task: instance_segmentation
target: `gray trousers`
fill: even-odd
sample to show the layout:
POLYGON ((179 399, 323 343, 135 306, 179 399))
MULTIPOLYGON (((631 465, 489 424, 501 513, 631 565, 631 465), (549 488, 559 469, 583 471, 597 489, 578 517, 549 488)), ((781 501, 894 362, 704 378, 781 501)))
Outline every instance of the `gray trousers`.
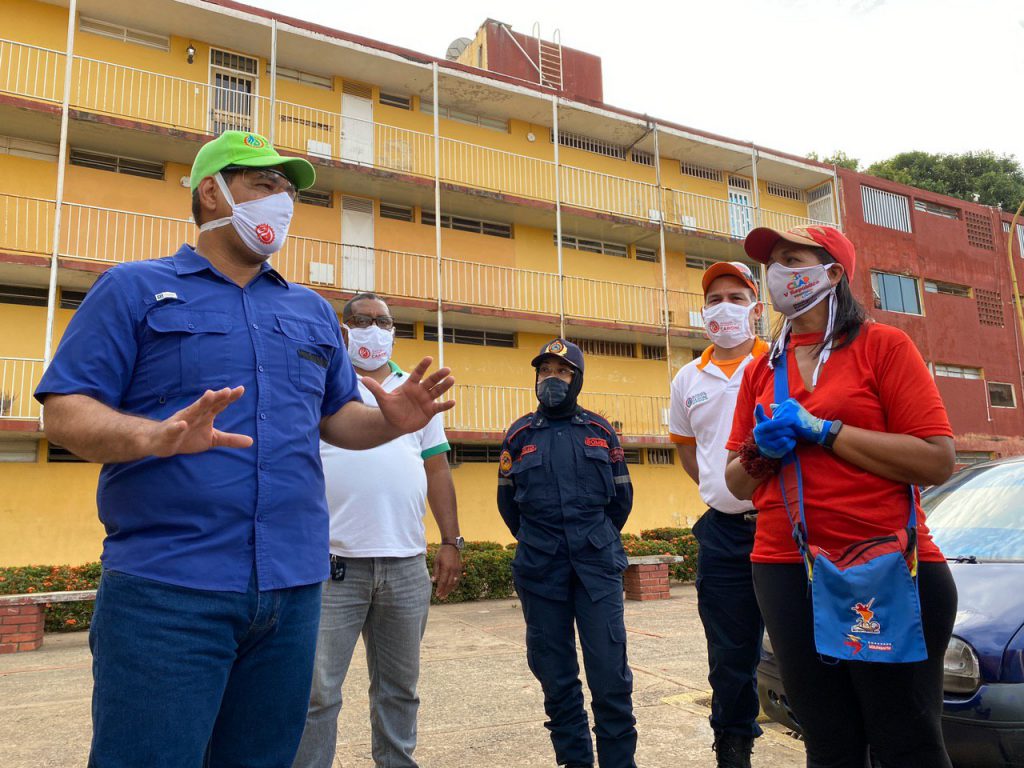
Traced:
POLYGON ((373 760, 377 768, 417 768, 412 755, 416 745, 420 644, 427 623, 431 585, 424 555, 407 558, 346 558, 344 580, 323 583, 322 607, 310 701, 305 728, 293 768, 329 768, 334 765, 339 717, 342 704, 342 688, 358 638, 362 634, 367 655, 373 760))

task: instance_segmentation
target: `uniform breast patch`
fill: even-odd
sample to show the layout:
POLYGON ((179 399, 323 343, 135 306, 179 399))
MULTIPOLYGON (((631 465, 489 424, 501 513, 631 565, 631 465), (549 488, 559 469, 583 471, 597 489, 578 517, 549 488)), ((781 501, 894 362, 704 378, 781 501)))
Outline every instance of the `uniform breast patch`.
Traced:
POLYGON ((608 449, 608 444, 606 440, 601 438, 593 437, 586 437, 585 440, 585 445, 592 447, 599 447, 603 448, 608 449))
POLYGON ((518 460, 520 460, 527 455, 537 451, 537 447, 535 444, 527 444, 521 449, 520 454, 518 460))

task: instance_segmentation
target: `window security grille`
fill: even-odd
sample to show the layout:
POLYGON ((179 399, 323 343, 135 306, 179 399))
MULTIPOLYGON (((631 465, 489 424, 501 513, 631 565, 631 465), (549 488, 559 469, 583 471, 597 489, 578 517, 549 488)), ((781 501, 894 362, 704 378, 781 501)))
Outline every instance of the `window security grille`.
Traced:
POLYGON ((659 261, 658 252, 656 249, 651 249, 638 247, 634 247, 634 252, 636 260, 640 261, 655 262, 655 263, 659 261))
POLYGON ((642 345, 642 358, 646 360, 663 360, 667 359, 667 353, 665 347, 653 345, 642 345))
POLYGON ((0 304, 10 304, 28 306, 36 306, 43 307, 47 306, 48 292, 47 288, 42 288, 8 285, 0 285, 0 304))
POLYGON ((412 103, 410 97, 380 92, 378 100, 381 104, 401 109, 408 110, 412 110, 412 103))
POLYGON ((449 457, 449 461, 453 466, 465 463, 498 463, 501 447, 497 445, 463 444, 457 443, 451 445, 451 451, 449 457))
POLYGON ((86 292, 72 291, 61 288, 59 306, 62 309, 76 309, 80 307, 86 295, 86 292))
POLYGON ((975 289, 974 293, 978 309, 979 320, 982 325, 997 326, 1004 326, 1004 315, 1002 299, 1000 292, 981 289, 975 289))
POLYGON ((71 148, 69 155, 69 162, 73 165, 146 178, 160 180, 164 180, 164 165, 160 163, 93 152, 71 148))
POLYGON ((799 188, 770 181, 766 182, 766 191, 768 195, 779 197, 802 202, 805 198, 805 194, 803 190, 799 188))
POLYGON ((807 196, 809 202, 814 202, 831 196, 832 192, 832 187, 831 183, 826 183, 808 191, 807 196))
POLYGON ((750 191, 752 188, 752 183, 750 179, 738 176, 730 175, 728 178, 728 185, 733 188, 750 191))
POLYGON ((711 168, 684 161, 680 163, 680 170, 681 174, 706 180, 716 182, 722 182, 724 177, 721 170, 711 168))
POLYGON ((307 189, 298 191, 296 198, 298 202, 305 204, 328 208, 333 207, 332 193, 328 191, 322 191, 307 189))
POLYGON ((0 155, 6 154, 38 160, 57 161, 59 149, 59 145, 33 141, 6 136, 0 136, 0 155))
MULTIPOLYGON (((622 244, 586 239, 563 235, 562 238, 562 244, 563 248, 570 248, 586 252, 604 254, 624 258, 628 258, 628 246, 622 244)), ((553 244, 557 244, 557 234, 553 234, 553 244)))
POLYGON ((381 202, 379 204, 379 213, 381 218, 396 220, 406 222, 414 222, 414 212, 412 207, 396 204, 381 202))
POLYGON ((415 324, 413 323, 408 323, 394 322, 395 338, 408 339, 416 339, 415 324))
POLYGON ((910 220, 909 199, 905 196, 866 186, 861 186, 862 203, 865 223, 872 224, 908 233, 912 231, 910 220))
POLYGON ((369 99, 372 98, 372 88, 368 85, 350 81, 344 81, 342 87, 343 94, 369 99))
MULTIPOLYGON (((516 346, 516 335, 512 333, 500 333, 495 331, 457 328, 445 325, 443 333, 445 343, 512 348, 516 346)), ((437 326, 424 326, 424 341, 438 341, 438 335, 437 326)))
POLYGON ((971 289, 967 286, 936 281, 926 280, 924 283, 924 288, 926 292, 931 293, 943 294, 969 298, 971 297, 971 289))
POLYGON ((685 264, 687 268, 704 271, 717 262, 713 260, 700 257, 687 256, 685 260, 685 264))
POLYGON ((608 356, 617 357, 636 358, 636 347, 634 343, 584 338, 571 338, 567 340, 577 345, 585 355, 608 356))
POLYGON ((217 67, 253 75, 258 75, 258 60, 254 58, 249 57, 216 49, 211 49, 211 65, 217 67))
POLYGON ((79 17, 79 31, 103 36, 124 42, 132 43, 154 48, 165 51, 169 50, 169 36, 144 31, 130 28, 97 19, 85 17, 79 17))
MULTIPOLYGON (((602 140, 572 133, 559 132, 559 144, 566 147, 590 152, 618 159, 625 159, 626 151, 624 147, 618 146, 602 140)), ((553 129, 550 133, 550 140, 554 143, 554 132, 553 129)))
POLYGON ((368 198, 355 197, 346 195, 342 197, 342 206, 343 210, 353 212, 368 214, 373 215, 373 200, 368 198))
POLYGON ((934 363, 934 375, 943 377, 976 380, 982 379, 982 372, 980 368, 939 363, 934 363))
MULTIPOLYGON (((469 218, 441 214, 440 227, 466 232, 488 235, 508 239, 512 239, 512 225, 469 218)), ((433 211, 423 210, 421 214, 421 224, 435 226, 435 217, 433 211)))
POLYGON ((986 216, 970 211, 965 211, 965 220, 967 232, 967 238, 969 245, 989 250, 994 250, 995 246, 990 219, 986 216))
POLYGON ((625 463, 638 465, 643 464, 643 451, 639 448, 624 448, 624 455, 625 463))
POLYGON ((653 167, 655 166, 654 154, 634 149, 630 153, 630 159, 632 163, 653 167))
POLYGON ((914 204, 915 210, 931 214, 953 220, 958 220, 960 217, 960 210, 954 207, 948 206, 919 199, 915 199, 914 204))
POLYGON ((647 448, 647 463, 651 465, 661 466, 674 465, 675 450, 670 448, 647 448))

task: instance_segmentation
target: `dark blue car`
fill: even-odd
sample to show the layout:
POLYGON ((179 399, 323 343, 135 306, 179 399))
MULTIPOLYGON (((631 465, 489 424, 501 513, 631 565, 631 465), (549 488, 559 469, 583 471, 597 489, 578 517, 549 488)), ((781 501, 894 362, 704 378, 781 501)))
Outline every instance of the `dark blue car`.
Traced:
MULTIPOLYGON (((939 547, 947 555, 958 590, 958 609, 952 638, 945 656, 943 727, 947 750, 956 768, 1024 768, 1024 456, 971 466, 957 473, 945 483, 927 490, 922 499, 929 527, 939 547)), ((770 718, 799 732, 799 724, 789 707, 769 640, 766 636, 759 673, 758 686, 762 708, 770 718)))

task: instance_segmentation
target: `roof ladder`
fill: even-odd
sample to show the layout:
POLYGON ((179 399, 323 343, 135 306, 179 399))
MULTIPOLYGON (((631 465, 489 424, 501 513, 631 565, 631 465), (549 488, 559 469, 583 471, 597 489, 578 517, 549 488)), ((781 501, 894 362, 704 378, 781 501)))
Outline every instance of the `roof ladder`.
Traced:
POLYGON ((534 29, 538 45, 539 61, 540 84, 561 91, 563 87, 562 48, 560 41, 560 30, 556 29, 553 36, 553 42, 544 41, 540 37, 539 24, 535 24, 534 29))

